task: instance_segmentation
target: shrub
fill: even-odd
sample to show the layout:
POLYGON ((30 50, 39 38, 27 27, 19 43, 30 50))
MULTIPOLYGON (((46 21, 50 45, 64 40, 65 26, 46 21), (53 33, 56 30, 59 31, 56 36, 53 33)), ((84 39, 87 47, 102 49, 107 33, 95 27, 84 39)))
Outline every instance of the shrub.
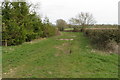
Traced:
POLYGON ((96 45, 99 49, 106 49, 109 47, 107 46, 111 41, 115 41, 117 44, 120 43, 120 30, 116 29, 110 30, 109 29, 103 30, 102 29, 98 30, 92 29, 87 29, 89 30, 85 30, 84 35, 88 37, 90 39, 91 43, 96 45))
POLYGON ((51 26, 53 25, 45 24, 43 30, 43 37, 47 37, 54 36, 56 34, 56 30, 55 27, 51 26))

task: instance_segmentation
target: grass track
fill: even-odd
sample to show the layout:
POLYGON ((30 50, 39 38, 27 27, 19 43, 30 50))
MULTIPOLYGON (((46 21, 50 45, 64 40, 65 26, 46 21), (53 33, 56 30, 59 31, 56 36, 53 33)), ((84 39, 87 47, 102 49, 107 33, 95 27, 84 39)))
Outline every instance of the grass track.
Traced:
POLYGON ((41 40, 36 40, 31 43, 25 43, 21 45, 17 46, 5 47, 3 47, 3 77, 8 78, 117 78, 118 70, 118 55, 116 54, 110 54, 92 49, 89 42, 87 38, 84 37, 82 33, 76 32, 77 33, 69 32, 63 32, 61 36, 57 36, 41 40), (59 40, 60 39, 74 39, 73 41, 59 40), (70 53, 71 51, 71 55, 70 53))

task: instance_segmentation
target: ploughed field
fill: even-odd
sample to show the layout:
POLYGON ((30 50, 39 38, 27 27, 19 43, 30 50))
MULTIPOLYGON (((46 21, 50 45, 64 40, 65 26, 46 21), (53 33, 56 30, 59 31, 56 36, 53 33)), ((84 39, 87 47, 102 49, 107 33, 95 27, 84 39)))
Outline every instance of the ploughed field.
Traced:
POLYGON ((91 46, 88 38, 83 36, 83 33, 79 32, 61 32, 63 33, 59 36, 57 36, 49 38, 38 39, 30 42, 27 42, 21 45, 15 46, 3 47, 3 71, 2 73, 4 78, 117 78, 118 76, 118 54, 110 54, 106 52, 99 51, 92 48, 92 46, 91 46))

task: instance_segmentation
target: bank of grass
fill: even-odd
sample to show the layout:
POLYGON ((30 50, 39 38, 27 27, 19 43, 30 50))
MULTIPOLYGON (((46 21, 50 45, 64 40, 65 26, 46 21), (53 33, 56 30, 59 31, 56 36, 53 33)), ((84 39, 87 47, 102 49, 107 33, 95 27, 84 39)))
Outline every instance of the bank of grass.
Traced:
POLYGON ((17 46, 5 47, 3 47, 3 77, 10 78, 117 78, 118 72, 118 55, 116 54, 111 54, 95 50, 90 46, 88 39, 84 37, 82 33, 76 32, 64 32, 60 35, 62 36, 57 36, 45 39, 40 40, 36 40, 30 43, 25 43, 21 45, 17 46), (75 39, 73 40, 62 40, 58 40, 61 39, 75 39))

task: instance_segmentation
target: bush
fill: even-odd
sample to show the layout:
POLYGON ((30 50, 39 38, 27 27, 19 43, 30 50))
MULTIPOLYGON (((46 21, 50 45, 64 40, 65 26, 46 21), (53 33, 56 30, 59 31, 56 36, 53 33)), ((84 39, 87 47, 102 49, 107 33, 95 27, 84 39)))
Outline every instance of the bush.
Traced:
POLYGON ((106 49, 109 47, 107 46, 111 41, 115 41, 117 44, 120 43, 120 30, 116 29, 110 30, 106 29, 106 30, 99 29, 101 30, 89 29, 84 31, 84 35, 88 37, 90 39, 91 43, 96 45, 99 49, 106 49))
POLYGON ((73 29, 74 33, 75 32, 79 31, 79 28, 75 27, 73 29))
POLYGON ((56 30, 55 27, 51 26, 53 25, 45 24, 43 30, 43 37, 47 37, 54 36, 56 34, 56 30))
POLYGON ((32 32, 28 34, 26 34, 26 41, 28 42, 34 40, 32 39, 36 39, 37 34, 32 32))

